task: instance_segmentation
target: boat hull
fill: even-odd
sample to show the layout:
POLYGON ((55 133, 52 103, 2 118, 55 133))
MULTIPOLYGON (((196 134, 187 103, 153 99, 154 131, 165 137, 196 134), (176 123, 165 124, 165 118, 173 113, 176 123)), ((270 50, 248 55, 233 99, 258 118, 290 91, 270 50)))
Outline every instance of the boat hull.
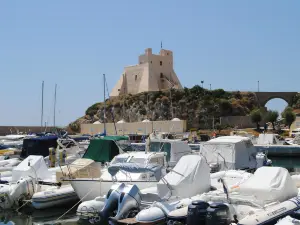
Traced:
MULTIPOLYGON (((88 179, 78 179, 74 180, 70 180, 70 182, 73 188, 77 194, 81 201, 86 201, 93 200, 97 197, 102 196, 107 194, 111 187, 116 182, 110 181, 104 181, 88 179)), ((140 189, 148 188, 153 186, 157 184, 157 182, 151 181, 124 181, 120 180, 122 181, 118 181, 118 183, 133 184, 137 185, 140 189)))
POLYGON ((37 209, 41 209, 50 208, 55 206, 56 207, 71 203, 79 200, 77 195, 73 188, 69 185, 67 185, 58 189, 54 189, 45 191, 39 192, 33 195, 32 200, 32 204, 33 208, 37 209))

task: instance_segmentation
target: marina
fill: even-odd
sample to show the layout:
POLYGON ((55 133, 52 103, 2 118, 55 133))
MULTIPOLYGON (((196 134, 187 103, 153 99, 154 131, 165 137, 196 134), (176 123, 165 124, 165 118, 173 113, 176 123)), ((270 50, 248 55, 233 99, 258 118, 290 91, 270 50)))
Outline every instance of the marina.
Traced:
MULTIPOLYGON (((72 210, 62 219, 56 221, 62 214, 74 205, 70 205, 65 207, 59 208, 53 208, 45 210, 39 210, 34 212, 28 208, 26 209, 18 210, 21 212, 9 211, 11 210, 5 211, 1 211, 0 214, 1 221, 0 222, 1 225, 32 225, 30 224, 39 225, 43 225, 41 224, 48 225, 58 224, 65 225, 84 225, 91 224, 87 221, 80 221, 79 217, 76 214, 76 207, 72 210)), ((292 157, 284 157, 286 158, 280 157, 271 157, 274 166, 279 166, 287 168, 291 173, 300 171, 300 159, 292 157)), ((103 221, 95 224, 101 224, 105 225, 109 223, 103 221)))
POLYGON ((78 0, 48 1, 0 1, 0 74, 1 78, 0 149, 0 225, 245 225, 300 225, 300 102, 299 77, 300 1, 294 1, 166 1, 82 1, 78 0))

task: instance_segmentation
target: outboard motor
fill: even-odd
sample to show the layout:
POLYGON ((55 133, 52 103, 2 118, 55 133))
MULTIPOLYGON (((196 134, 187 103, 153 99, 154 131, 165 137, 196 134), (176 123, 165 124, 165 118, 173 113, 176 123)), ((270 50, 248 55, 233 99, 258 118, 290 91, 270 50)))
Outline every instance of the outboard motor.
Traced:
POLYGON ((127 218, 131 211, 135 209, 138 209, 141 203, 141 197, 139 188, 135 185, 127 185, 123 190, 119 198, 118 205, 118 210, 116 216, 111 218, 111 219, 116 221, 118 220, 127 218))
POLYGON ((263 166, 271 166, 272 162, 272 161, 267 158, 266 154, 265 154, 261 152, 257 153, 256 156, 257 168, 259 168, 263 166))
POLYGON ((102 209, 99 214, 101 219, 102 218, 106 219, 110 216, 111 216, 114 211, 118 209, 118 204, 119 198, 123 190, 126 186, 124 183, 116 183, 118 184, 113 184, 108 192, 103 209, 102 209))
POLYGON ((16 206, 20 206, 24 203, 21 201, 25 200, 32 199, 31 198, 35 191, 35 179, 34 179, 30 177, 24 177, 26 178, 21 177, 15 184, 8 184, 0 185, 0 208, 5 209, 9 209, 16 206))
POLYGON ((186 224, 189 225, 205 225, 206 223, 207 209, 209 206, 210 205, 206 202, 202 201, 198 200, 200 201, 193 201, 188 207, 187 219, 186 224))
POLYGON ((217 225, 215 224, 222 225, 229 225, 231 224, 230 211, 228 205, 227 205, 223 203, 212 203, 207 209, 206 221, 205 225, 217 225))

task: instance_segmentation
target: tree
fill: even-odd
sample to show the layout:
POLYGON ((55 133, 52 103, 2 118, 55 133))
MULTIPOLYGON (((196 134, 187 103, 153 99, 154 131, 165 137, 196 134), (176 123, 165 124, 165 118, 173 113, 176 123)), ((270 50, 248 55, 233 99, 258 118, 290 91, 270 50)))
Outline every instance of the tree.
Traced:
POLYGON ((220 135, 221 131, 227 128, 227 126, 219 123, 216 123, 215 127, 218 131, 220 135))
POLYGON ((260 128, 260 124, 258 123, 260 123, 262 119, 262 115, 259 109, 255 109, 257 110, 253 110, 250 115, 251 117, 252 122, 255 123, 256 123, 257 127, 257 130, 261 129, 260 128))
POLYGON ((271 110, 269 111, 268 111, 266 115, 266 119, 267 121, 272 123, 273 129, 274 131, 275 129, 275 124, 273 124, 277 121, 279 114, 277 111, 273 111, 271 110))
POLYGON ((288 107, 289 108, 286 108, 282 114, 282 116, 285 120, 285 122, 289 127, 290 129, 291 124, 295 121, 296 117, 296 115, 293 111, 292 108, 288 107))

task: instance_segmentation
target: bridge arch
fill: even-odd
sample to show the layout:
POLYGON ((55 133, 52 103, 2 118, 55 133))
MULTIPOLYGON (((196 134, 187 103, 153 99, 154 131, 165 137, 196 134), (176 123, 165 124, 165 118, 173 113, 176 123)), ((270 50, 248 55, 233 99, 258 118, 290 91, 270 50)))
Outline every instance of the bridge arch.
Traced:
POLYGON ((260 107, 265 107, 266 103, 273 99, 281 99, 285 101, 290 105, 292 104, 293 98, 297 93, 298 92, 255 92, 255 93, 257 100, 258 103, 260 107))

